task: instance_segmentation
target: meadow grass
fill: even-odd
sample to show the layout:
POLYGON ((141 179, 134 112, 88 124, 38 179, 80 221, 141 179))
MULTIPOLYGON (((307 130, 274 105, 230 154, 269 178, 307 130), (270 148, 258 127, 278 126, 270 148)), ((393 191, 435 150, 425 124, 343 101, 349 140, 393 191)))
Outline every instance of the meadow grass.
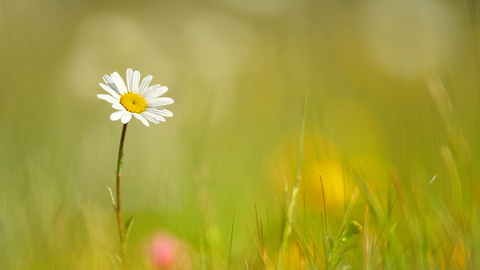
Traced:
POLYGON ((113 188, 121 124, 107 119, 113 111, 95 96, 103 91, 98 85, 103 74, 116 70, 122 74, 128 66, 154 76, 155 81, 170 88, 168 95, 176 101, 169 108, 175 117, 146 129, 140 122, 131 121, 126 139, 122 183, 123 217, 135 216, 126 247, 126 269, 154 269, 150 251, 158 239, 173 246, 179 269, 480 269, 479 170, 480 154, 478 8, 475 1, 441 2, 392 1, 377 7, 358 1, 270 1, 264 6, 247 0, 239 7, 235 1, 141 1, 135 5, 125 2, 112 7, 111 3, 44 1, 22 2, 6 0, 0 3, 0 75, 2 102, 0 112, 0 269, 121 269, 117 221, 108 187, 113 188))

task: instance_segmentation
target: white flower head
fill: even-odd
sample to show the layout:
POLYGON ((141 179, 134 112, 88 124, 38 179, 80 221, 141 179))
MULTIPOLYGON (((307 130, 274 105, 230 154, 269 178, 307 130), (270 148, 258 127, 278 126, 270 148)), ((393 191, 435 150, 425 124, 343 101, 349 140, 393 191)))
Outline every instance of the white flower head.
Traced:
POLYGON ((127 85, 121 77, 116 71, 109 76, 104 74, 103 78, 106 84, 100 83, 100 86, 110 95, 104 94, 97 94, 98 98, 102 99, 108 102, 112 103, 112 107, 118 111, 111 114, 110 119, 113 121, 121 120, 124 124, 128 123, 133 116, 138 119, 147 126, 149 126, 148 121, 158 124, 160 121, 165 122, 165 117, 172 117, 173 113, 159 106, 168 105, 174 103, 173 99, 166 97, 160 97, 169 89, 165 86, 156 85, 148 86, 153 78, 150 74, 140 82, 140 72, 127 69, 126 73, 127 85))

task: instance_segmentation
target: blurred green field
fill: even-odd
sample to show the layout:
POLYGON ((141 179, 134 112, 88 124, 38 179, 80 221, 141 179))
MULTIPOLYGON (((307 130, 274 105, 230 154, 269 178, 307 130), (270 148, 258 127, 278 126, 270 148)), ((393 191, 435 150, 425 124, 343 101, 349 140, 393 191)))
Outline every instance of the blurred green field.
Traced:
POLYGON ((176 101, 167 107, 175 114, 164 123, 147 127, 135 119, 130 122, 126 138, 122 186, 124 217, 135 216, 128 246, 125 269, 475 269, 480 269, 479 199, 480 195, 480 7, 477 1, 404 0, 378 1, 291 0, 109 1, 0 0, 0 83, 1 87, 0 126, 0 269, 122 269, 118 259, 119 245, 116 218, 107 187, 115 188, 115 170, 122 123, 109 120, 113 108, 95 96, 102 93, 102 75, 118 71, 124 79, 127 67, 153 77, 152 83, 170 87, 166 95, 176 101), (155 268, 148 253, 153 238, 164 234, 178 242, 180 264, 162 268, 155 268), (335 253, 329 239, 339 242, 350 221, 357 221, 364 230, 353 236, 335 253), (286 220, 295 178, 300 182, 291 224, 286 220), (293 228, 287 240, 282 239, 286 225, 293 228), (334 254, 342 258, 337 267, 332 264, 334 254), (300 151, 301 155, 298 179, 296 173, 300 151))

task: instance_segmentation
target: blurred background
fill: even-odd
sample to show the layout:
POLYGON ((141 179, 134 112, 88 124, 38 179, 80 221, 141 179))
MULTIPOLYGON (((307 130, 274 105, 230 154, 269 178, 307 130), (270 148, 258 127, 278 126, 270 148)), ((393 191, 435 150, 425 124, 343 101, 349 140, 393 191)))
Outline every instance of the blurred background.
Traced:
MULTIPOLYGON (((230 268, 265 268, 255 240, 260 223, 271 238, 266 240, 273 262, 280 241, 284 218, 279 201, 283 203, 295 177, 304 104, 308 97, 301 171, 301 189, 297 206, 299 216, 314 240, 319 242, 324 207, 319 176, 321 172, 333 235, 337 233, 359 180, 367 184, 383 212, 402 215, 411 206, 423 229, 409 231, 398 241, 401 249, 411 243, 406 261, 418 266, 471 267, 479 256, 473 252, 480 237, 475 225, 478 220, 480 123, 479 116, 480 49, 478 1, 421 0, 361 1, 305 0, 97 1, 0 0, 0 18, 0 264, 2 269, 115 269, 118 240, 116 221, 107 186, 114 188, 121 123, 108 119, 114 109, 95 95, 105 93, 99 85, 103 75, 118 71, 124 79, 127 67, 153 77, 152 84, 166 85, 170 90, 164 95, 176 101, 167 108, 175 114, 164 123, 147 127, 133 119, 127 132, 122 185, 124 216, 135 215, 129 246, 129 260, 141 270, 150 267, 144 251, 154 234, 167 233, 191 249, 192 259, 204 263, 204 254, 208 254, 206 270, 227 266, 234 211, 236 215, 230 268), (420 242, 408 240, 416 233, 424 233, 420 242), (423 192, 436 174, 436 180, 423 192)), ((365 206, 373 204, 360 195, 350 216, 365 225, 365 206)), ((378 224, 377 236, 383 228, 378 224)))

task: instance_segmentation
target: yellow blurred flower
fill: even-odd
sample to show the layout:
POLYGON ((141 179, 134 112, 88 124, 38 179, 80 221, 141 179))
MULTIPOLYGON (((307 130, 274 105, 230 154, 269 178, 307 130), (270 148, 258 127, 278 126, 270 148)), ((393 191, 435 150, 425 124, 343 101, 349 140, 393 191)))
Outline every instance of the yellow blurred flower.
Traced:
MULTIPOLYGON (((322 188, 320 178, 321 173, 326 195, 326 202, 328 206, 337 208, 345 202, 345 193, 352 188, 350 184, 346 181, 340 158, 336 154, 335 146, 330 142, 326 140, 316 140, 311 133, 306 133, 302 157, 299 201, 303 201, 304 195, 306 203, 318 206, 323 204, 322 188)), ((296 161, 298 149, 294 149, 298 144, 295 140, 291 140, 286 144, 282 145, 273 155, 270 160, 270 164, 266 170, 273 173, 276 190, 281 193, 287 184, 289 191, 292 187, 296 166, 296 161)), ((318 210, 323 208, 319 206, 318 210)))
MULTIPOLYGON (((358 154, 348 157, 341 157, 341 152, 333 141, 315 132, 306 132, 304 142, 300 172, 300 191, 298 205, 302 205, 304 198, 306 204, 315 207, 310 207, 311 210, 318 211, 323 211, 323 204, 322 183, 320 180, 320 174, 322 179, 327 208, 334 210, 339 209, 350 202, 351 196, 357 182, 350 170, 351 163, 355 163, 355 168, 359 167, 373 179, 388 179, 387 170, 381 171, 386 167, 382 167, 383 162, 379 159, 379 155, 373 151, 367 155, 361 156, 358 154)), ((286 183, 288 186, 288 190, 291 190, 297 163, 298 143, 296 139, 291 139, 286 143, 281 145, 276 151, 270 159, 270 163, 266 169, 271 175, 273 171, 275 187, 279 194, 283 193, 286 183)), ((380 186, 387 182, 382 180, 380 186)))
POLYGON ((461 270, 465 269, 469 269, 468 264, 469 266, 469 261, 470 259, 467 251, 465 248, 465 244, 462 242, 457 242, 453 248, 450 258, 448 260, 448 265, 444 268, 456 269, 461 270))

